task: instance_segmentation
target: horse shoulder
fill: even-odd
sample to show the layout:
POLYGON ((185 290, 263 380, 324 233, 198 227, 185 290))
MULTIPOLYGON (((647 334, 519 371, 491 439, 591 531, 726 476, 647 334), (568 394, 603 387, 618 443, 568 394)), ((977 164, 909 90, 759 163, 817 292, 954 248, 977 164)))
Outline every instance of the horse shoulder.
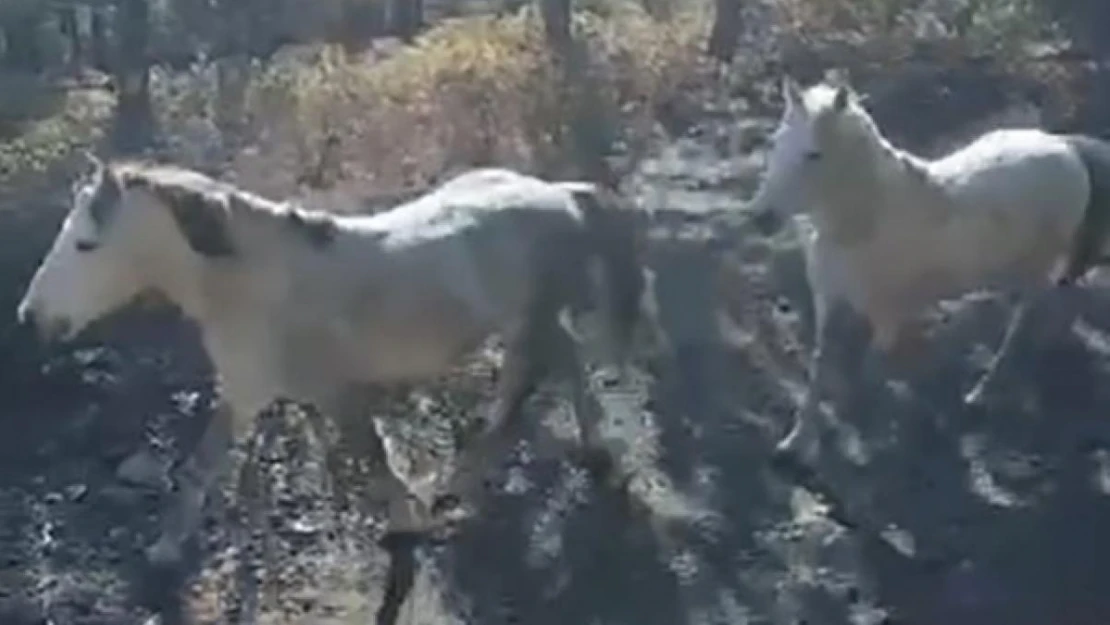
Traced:
POLYGON ((202 340, 217 377, 221 384, 223 399, 231 408, 237 419, 251 419, 283 392, 282 377, 278 368, 280 360, 275 352, 278 342, 270 324, 263 318, 254 315, 226 313, 218 318, 206 320, 202 325, 202 340))
POLYGON ((817 233, 808 237, 803 242, 807 278, 815 299, 831 302, 841 300, 854 303, 861 301, 862 291, 859 280, 860 275, 857 269, 860 250, 855 247, 844 246, 817 233))

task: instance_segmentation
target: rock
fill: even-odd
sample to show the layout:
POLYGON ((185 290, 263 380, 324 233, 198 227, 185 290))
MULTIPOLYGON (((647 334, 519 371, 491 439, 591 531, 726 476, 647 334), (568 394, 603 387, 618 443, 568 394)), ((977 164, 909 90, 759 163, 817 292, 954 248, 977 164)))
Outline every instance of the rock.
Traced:
POLYGON ((134 453, 122 462, 117 469, 116 478, 125 484, 158 491, 169 491, 170 483, 167 464, 157 457, 148 449, 144 448, 134 453))
POLYGON ((108 485, 102 488, 99 492, 99 496, 103 499, 116 506, 126 508, 138 505, 146 493, 130 486, 118 485, 108 485))
POLYGON ((84 484, 73 484, 65 488, 66 497, 72 502, 79 502, 84 499, 88 492, 88 486, 84 484))

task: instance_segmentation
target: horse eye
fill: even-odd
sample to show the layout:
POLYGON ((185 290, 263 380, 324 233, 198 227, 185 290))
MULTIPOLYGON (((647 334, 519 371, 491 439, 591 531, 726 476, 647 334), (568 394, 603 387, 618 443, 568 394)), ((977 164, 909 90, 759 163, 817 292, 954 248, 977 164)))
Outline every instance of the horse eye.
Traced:
POLYGON ((82 253, 86 253, 91 252, 97 249, 98 244, 94 242, 85 240, 78 240, 75 245, 77 251, 82 253))
POLYGON ((818 151, 810 151, 812 152, 807 152, 805 156, 806 160, 812 162, 818 161, 822 158, 822 153, 818 151))

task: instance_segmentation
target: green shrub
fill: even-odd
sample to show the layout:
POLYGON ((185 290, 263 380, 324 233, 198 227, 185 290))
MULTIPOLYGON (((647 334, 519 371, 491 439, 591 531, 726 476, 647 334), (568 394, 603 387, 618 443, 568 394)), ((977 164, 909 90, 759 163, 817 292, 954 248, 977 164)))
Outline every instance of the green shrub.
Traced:
POLYGON ((114 105, 114 97, 106 91, 93 89, 75 89, 58 93, 59 101, 53 114, 39 118, 26 120, 19 127, 20 132, 9 139, 0 140, 0 184, 10 184, 24 176, 44 173, 54 164, 69 156, 79 149, 85 149, 96 143, 107 131, 114 105))

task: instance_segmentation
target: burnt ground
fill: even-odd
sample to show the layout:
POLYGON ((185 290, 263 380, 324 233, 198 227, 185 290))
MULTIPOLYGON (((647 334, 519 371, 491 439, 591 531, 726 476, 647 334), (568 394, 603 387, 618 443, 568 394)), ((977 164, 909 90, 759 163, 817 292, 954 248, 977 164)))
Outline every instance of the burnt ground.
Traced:
MULTIPOLYGON (((398 615, 400 624, 687 623, 916 623, 1095 624, 1110 621, 1110 604, 1101 582, 1110 570, 1110 431, 1103 413, 1110 404, 1110 301, 1094 290, 1068 340, 1024 356, 1012 407, 971 415, 958 402, 1000 336, 1006 309, 989 297, 967 298, 934 314, 932 347, 909 382, 890 378, 878 358, 868 359, 858 405, 828 425, 831 433, 820 471, 825 496, 787 483, 768 468, 768 452, 803 396, 809 298, 792 232, 763 237, 728 212, 749 192, 760 162, 751 156, 772 120, 736 121, 723 113, 662 148, 631 181, 645 206, 658 211, 648 257, 663 343, 643 351, 625 384, 596 392, 606 409, 608 438, 630 480, 620 493, 595 482, 566 458, 566 411, 551 388, 531 403, 536 432, 515 450, 481 504, 481 514, 454 533, 419 547, 413 593, 398 615)), ((154 537, 155 513, 168 488, 158 468, 180 457, 198 434, 216 393, 190 327, 172 316, 134 312, 66 354, 40 355, 22 338, 6 335, 0 449, 0 624, 139 624, 151 617, 139 550, 154 537), (121 481, 118 467, 125 460, 145 465, 143 486, 121 481)), ((319 472, 320 452, 302 434, 296 409, 263 419, 258 435, 269 437, 264 494, 270 514, 252 534, 243 528, 241 512, 229 495, 213 503, 190 577, 179 593, 185 611, 200 623, 224 623, 230 614, 248 609, 263 623, 343 624, 370 621, 381 600, 387 564, 372 518, 332 496, 319 472), (249 541, 257 575, 244 570, 231 544, 249 541)), ((490 369, 482 359, 438 383, 384 397, 371 410, 397 424, 395 438, 417 474, 454 452, 455 427, 488 402, 490 369)), ((879 120, 914 148, 914 137, 967 132, 942 123, 932 134, 917 133, 918 116, 890 104, 879 120)), ((359 502, 356 467, 341 483, 359 502)), ((357 427, 345 434, 357 459, 357 427)))

